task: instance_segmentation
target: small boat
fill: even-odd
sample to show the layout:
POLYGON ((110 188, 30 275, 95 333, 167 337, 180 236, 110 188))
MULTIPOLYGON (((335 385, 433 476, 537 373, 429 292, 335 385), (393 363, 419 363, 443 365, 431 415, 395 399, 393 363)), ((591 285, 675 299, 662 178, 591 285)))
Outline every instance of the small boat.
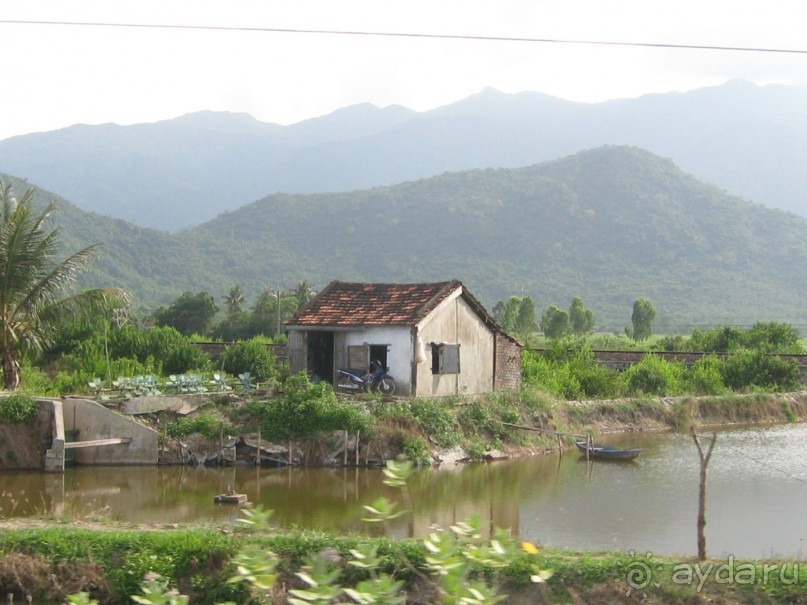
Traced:
POLYGON ((622 449, 593 443, 582 440, 575 439, 575 444, 579 450, 584 455, 588 455, 589 459, 608 460, 634 460, 643 450, 639 448, 631 449, 622 449))

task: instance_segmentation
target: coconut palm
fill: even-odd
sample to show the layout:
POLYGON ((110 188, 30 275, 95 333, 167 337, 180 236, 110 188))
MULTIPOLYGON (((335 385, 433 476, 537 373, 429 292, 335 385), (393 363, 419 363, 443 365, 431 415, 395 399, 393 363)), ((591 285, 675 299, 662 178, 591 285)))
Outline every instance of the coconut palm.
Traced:
POLYGON ((234 284, 229 289, 228 293, 225 297, 225 302, 229 314, 232 315, 242 311, 245 300, 243 291, 240 285, 234 284))
POLYGON ((275 293, 273 289, 269 286, 264 286, 259 293, 256 300, 254 307, 256 311, 267 306, 275 297, 275 293))
POLYGON ((311 300, 316 293, 311 287, 307 280, 301 281, 293 292, 298 301, 298 311, 302 310, 311 300))
POLYGON ((58 229, 47 231, 44 225, 55 209, 55 203, 50 203, 40 215, 32 208, 33 190, 29 189, 18 203, 13 187, 7 183, 0 182, 0 352, 2 356, 4 385, 6 389, 15 390, 20 384, 19 357, 27 351, 38 351, 51 340, 58 321, 63 317, 79 313, 96 313, 113 302, 117 306, 127 297, 122 291, 107 289, 90 290, 70 296, 68 292, 75 282, 79 272, 87 266, 99 249, 99 245, 90 245, 58 263, 54 258, 60 247, 58 229))

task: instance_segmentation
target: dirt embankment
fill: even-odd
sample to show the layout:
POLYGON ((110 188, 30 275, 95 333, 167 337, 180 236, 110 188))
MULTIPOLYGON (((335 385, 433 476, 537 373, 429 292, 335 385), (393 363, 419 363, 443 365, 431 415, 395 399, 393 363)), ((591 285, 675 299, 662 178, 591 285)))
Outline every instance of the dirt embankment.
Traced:
POLYGON ((52 445, 48 439, 52 432, 53 413, 49 405, 40 405, 40 409, 33 422, 13 423, 0 422, 0 470, 43 470, 46 450, 52 445))

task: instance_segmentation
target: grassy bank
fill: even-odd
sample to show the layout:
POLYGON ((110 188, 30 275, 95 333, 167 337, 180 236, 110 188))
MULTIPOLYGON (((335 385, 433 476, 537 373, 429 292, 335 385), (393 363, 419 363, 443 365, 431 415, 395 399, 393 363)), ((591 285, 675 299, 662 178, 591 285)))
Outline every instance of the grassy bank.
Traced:
MULTIPOLYGON (((514 455, 534 454, 557 449, 560 445, 554 435, 523 431, 509 425, 517 424, 568 434, 598 434, 623 431, 675 430, 688 431, 693 426, 740 424, 771 424, 797 422, 807 419, 807 392, 787 393, 722 395, 707 397, 646 398, 599 401, 558 401, 541 393, 523 391, 519 393, 502 393, 473 400, 411 401, 392 405, 384 404, 383 412, 373 411, 379 421, 373 438, 381 441, 377 447, 386 447, 389 455, 404 454, 414 460, 429 460, 429 450, 462 449, 468 457, 478 459, 493 451, 514 455)), ((560 447, 571 446, 570 440, 561 440, 560 447)))
MULTIPOLYGON (((304 396, 202 405, 195 414, 167 423, 165 434, 175 444, 193 437, 207 440, 209 450, 216 450, 221 431, 257 438, 256 427, 261 427, 263 443, 271 442, 284 446, 293 445, 296 464, 317 466, 347 459, 350 464, 377 464, 402 455, 420 465, 431 465, 447 459, 482 459, 496 452, 505 455, 532 455, 571 446, 570 439, 559 441, 554 435, 524 431, 511 425, 528 426, 566 434, 600 434, 606 432, 648 430, 688 430, 692 425, 761 424, 796 422, 807 418, 807 393, 762 393, 693 397, 689 396, 582 401, 563 401, 536 389, 504 391, 477 397, 384 400, 371 396, 357 400, 334 398, 319 386, 302 385, 304 396), (344 441, 345 429, 351 435, 361 434, 357 456, 355 440, 344 441)), ((177 463, 185 458, 175 455, 177 463)))
MULTIPOLYGON (((388 573, 404 583, 400 592, 408 594, 408 602, 435 602, 435 576, 429 565, 430 552, 421 541, 396 541, 304 533, 230 532, 201 529, 167 530, 139 530, 106 525, 94 529, 67 527, 6 529, 0 537, 0 588, 4 595, 12 592, 21 603, 27 595, 39 603, 63 603, 67 594, 86 592, 106 605, 130 603, 132 594, 141 594, 140 586, 147 571, 157 572, 182 594, 190 595, 191 603, 250 602, 247 584, 226 582, 236 571, 233 558, 255 546, 260 553, 276 553, 278 581, 271 593, 271 603, 286 603, 290 589, 306 587, 296 572, 304 568, 309 576, 316 572, 305 566, 310 555, 326 552, 334 586, 355 586, 370 574, 348 563, 355 551, 375 546, 380 560, 378 573, 388 573)), ((696 561, 609 553, 577 553, 552 549, 530 553, 518 548, 501 568, 478 563, 470 573, 470 579, 488 577, 491 587, 508 596, 504 603, 657 603, 807 603, 807 566, 789 561, 744 562, 731 560, 696 561), (538 568, 552 573, 545 583, 535 584, 529 580, 538 568)))

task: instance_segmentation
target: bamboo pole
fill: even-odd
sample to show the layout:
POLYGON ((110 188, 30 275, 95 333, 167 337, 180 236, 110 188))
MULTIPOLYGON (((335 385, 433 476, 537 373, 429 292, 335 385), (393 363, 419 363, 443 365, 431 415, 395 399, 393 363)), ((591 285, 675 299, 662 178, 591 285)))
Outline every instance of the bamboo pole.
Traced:
POLYGON ((359 447, 360 441, 360 431, 357 430, 356 437, 356 444, 355 457, 356 467, 358 467, 360 463, 360 451, 359 447))
POLYGON ((544 433, 549 434, 560 436, 579 437, 584 437, 582 436, 571 433, 554 431, 546 429, 504 422, 501 422, 502 425, 525 430, 544 433))
POLYGON ((345 430, 344 433, 344 439, 343 462, 343 467, 347 467, 348 445, 348 437, 349 435, 347 430, 345 430))

